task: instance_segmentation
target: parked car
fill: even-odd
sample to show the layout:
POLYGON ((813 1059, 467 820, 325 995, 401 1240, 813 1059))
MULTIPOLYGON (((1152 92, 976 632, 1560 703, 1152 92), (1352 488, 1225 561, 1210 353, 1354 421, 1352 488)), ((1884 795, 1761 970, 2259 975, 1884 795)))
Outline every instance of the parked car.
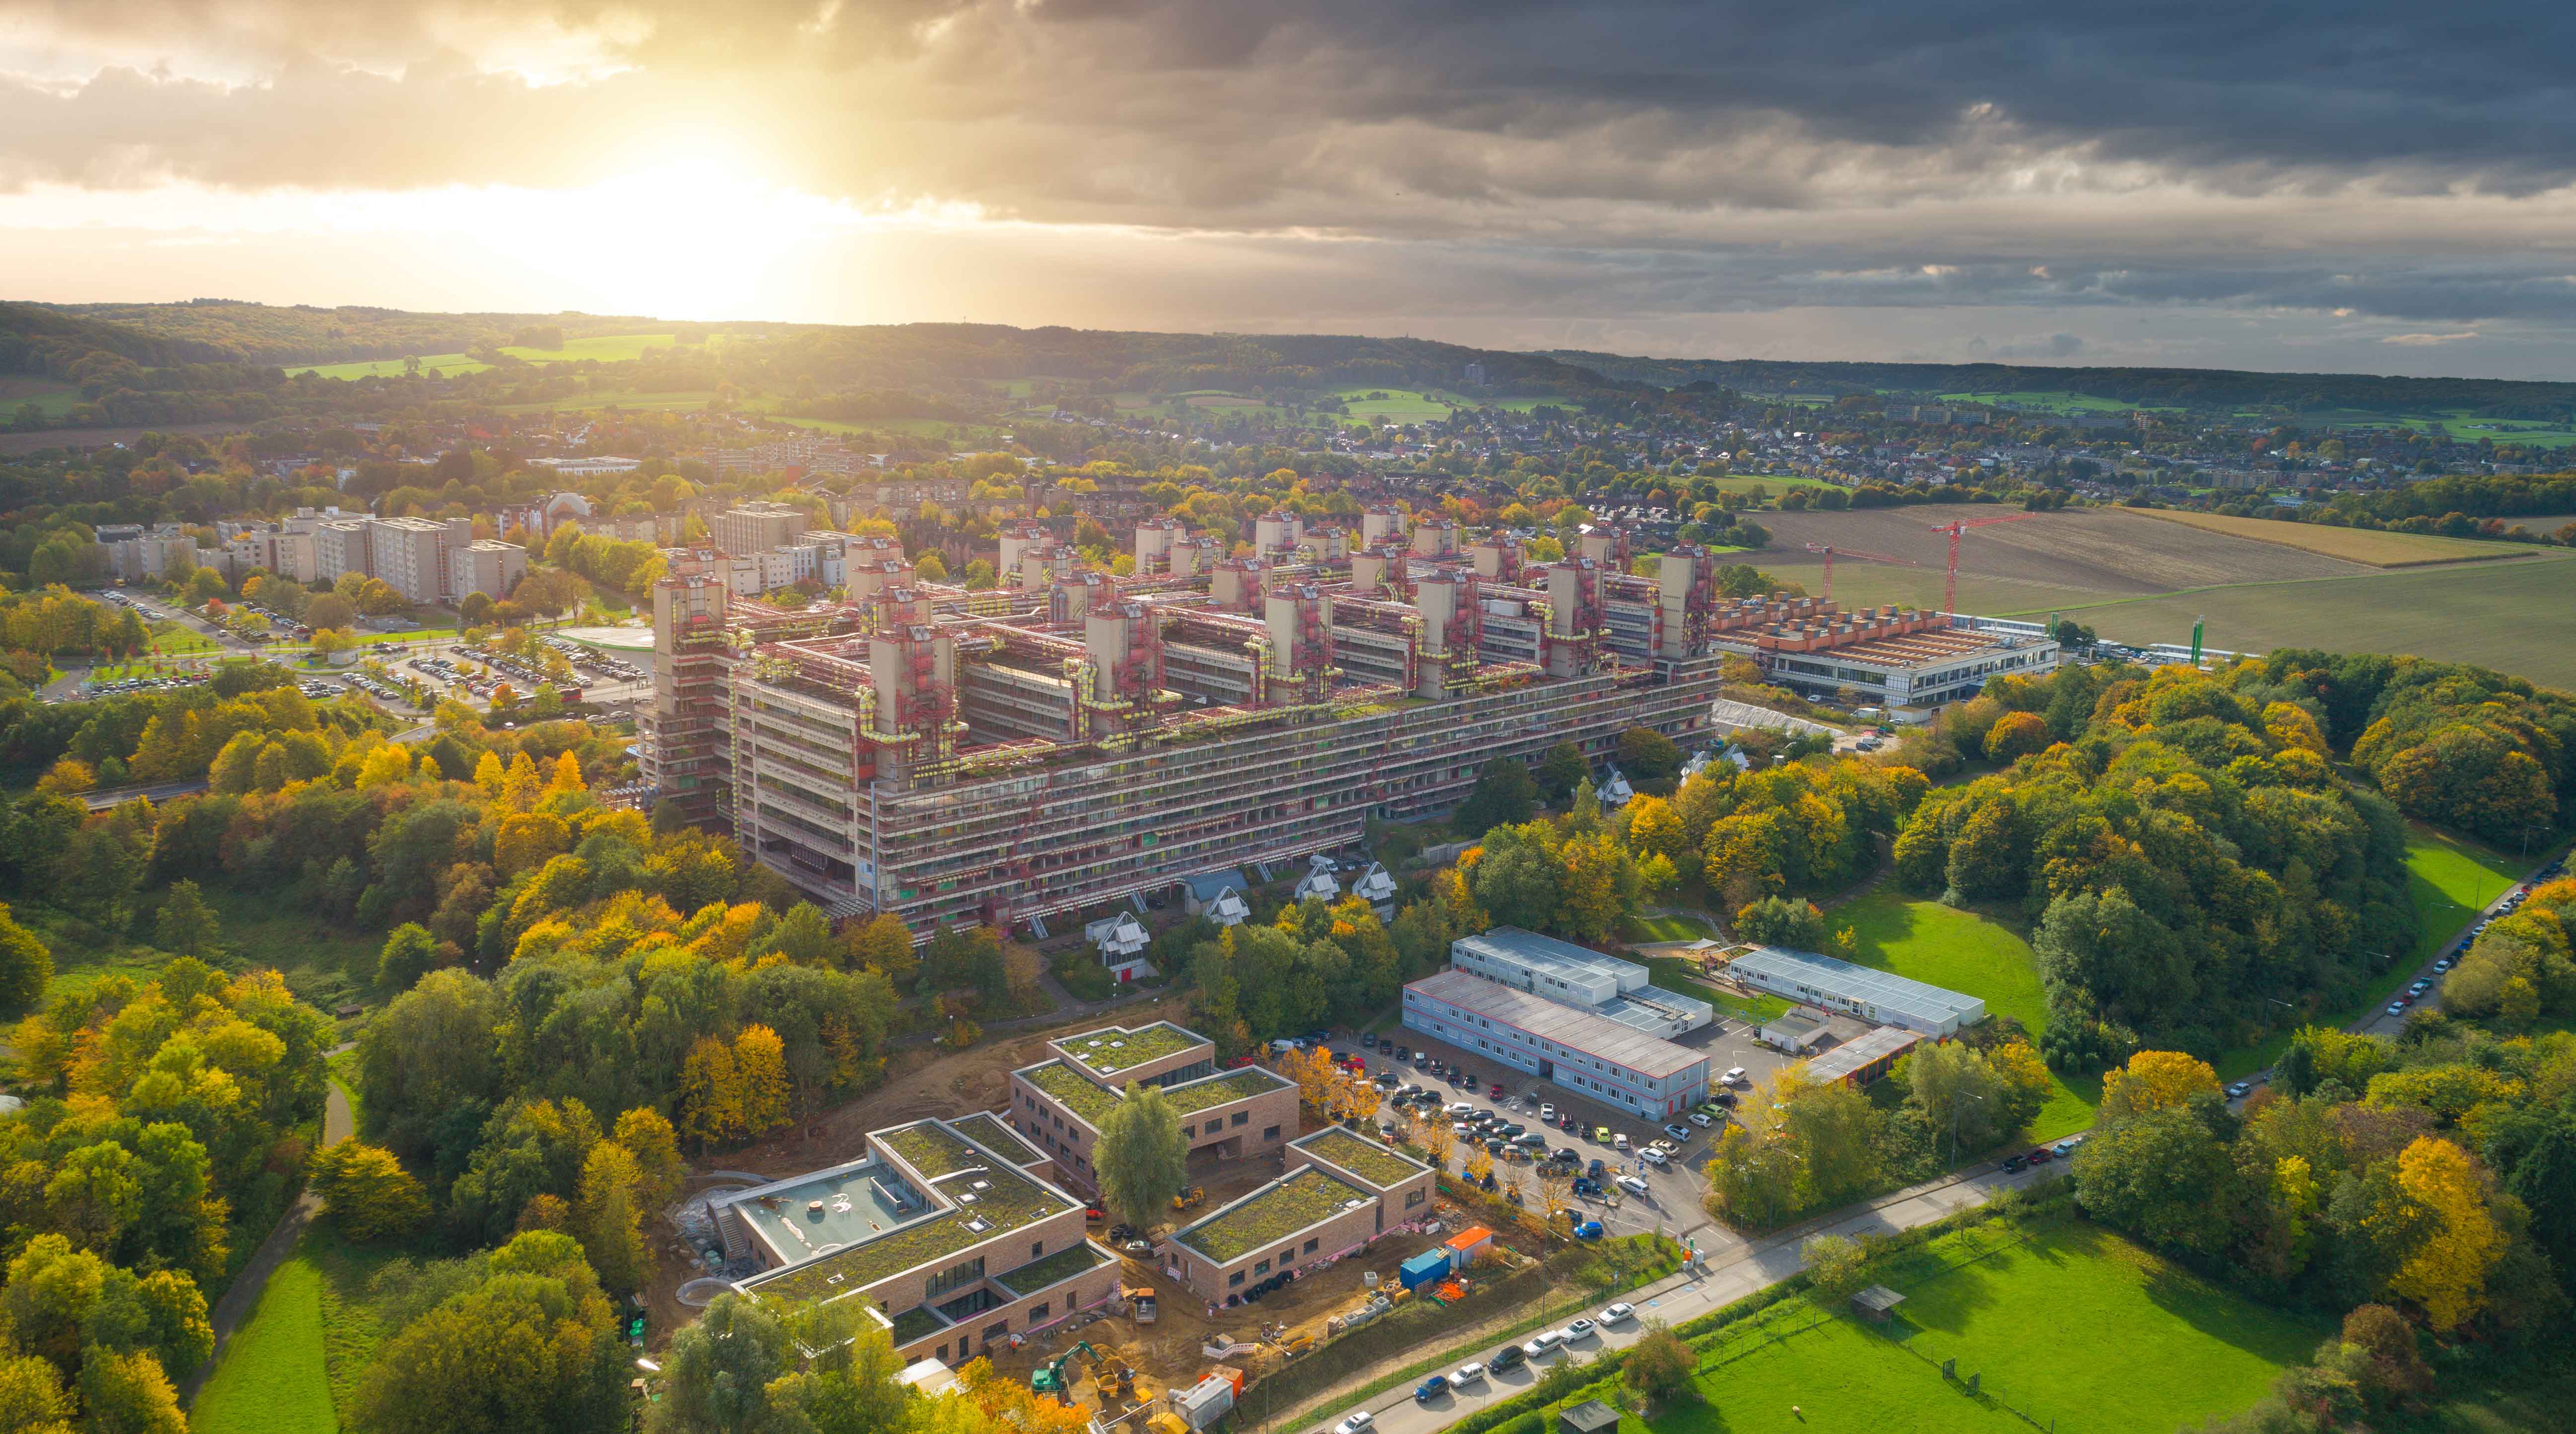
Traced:
POLYGON ((1562 1331, 1548 1331, 1537 1335, 1522 1346, 1523 1352, 1532 1359, 1538 1358, 1554 1351, 1566 1341, 1562 1331))
POLYGON ((1618 1177, 1616 1183, 1629 1194, 1640 1197, 1647 1195, 1649 1188, 1643 1179, 1634 1175, 1623 1174, 1618 1177))
POLYGON ((1462 1365, 1448 1376, 1449 1382, 1453 1388, 1483 1379, 1486 1373, 1486 1368, 1482 1363, 1471 1361, 1462 1365))
POLYGON ((1639 1158, 1654 1167, 1661 1168, 1668 1166, 1669 1158, 1662 1150, 1649 1147, 1639 1152, 1639 1158))
POLYGON ((1613 1137, 1612 1131, 1607 1126, 1596 1126, 1593 1131, 1593 1138, 1596 1143, 1609 1143, 1613 1137))
POLYGON ((1744 1067, 1734 1067, 1726 1071, 1720 1078, 1721 1083, 1730 1086, 1744 1084, 1748 1079, 1748 1073, 1744 1067))
POLYGON ((2030 1163, 2027 1156, 2018 1154, 2005 1158, 2001 1163, 2002 1170, 2008 1173, 2017 1173, 2027 1168, 2030 1163))
POLYGON ((1714 1122, 1713 1117, 1703 1111, 1695 1110, 1689 1113, 1688 1119, 1694 1124, 1703 1128, 1710 1127, 1714 1122))
POLYGON ((1500 1082, 1490 1084, 1489 1097, 1495 1099, 1502 1099, 1505 1093, 1505 1088, 1500 1082))
POLYGON ((1553 1121, 1557 1119, 1557 1110, 1551 1102, 1542 1102, 1539 1109, 1540 1119, 1547 1121, 1553 1121))
POLYGON ((1611 1137, 1614 1148, 1620 1151, 1627 1151, 1632 1147, 1629 1138, 1624 1132, 1618 1132, 1611 1137))
POLYGON ((1606 1164, 1603 1160, 1596 1158, 1589 1162, 1588 1175, 1596 1182, 1606 1178, 1606 1164))
POLYGON ((1570 1340, 1578 1340, 1589 1337, 1594 1334, 1596 1328, 1593 1321, 1587 1318, 1578 1317, 1567 1326, 1565 1332, 1570 1340))
POLYGON ((1527 1361, 1527 1355, 1519 1344, 1508 1344, 1493 1353, 1487 1362, 1487 1369, 1493 1373, 1502 1373, 1518 1367, 1527 1361))
POLYGON ((2250 1094, 2254 1084, 2247 1081, 2240 1081, 2227 1086, 2225 1093, 2229 1099, 2241 1099, 2250 1094))
POLYGON ((1333 1427, 1332 1434, 1362 1434, 1374 1425, 1374 1415, 1369 1411, 1363 1409, 1355 1411, 1333 1427))
POLYGON ((1579 1198, 1598 1198, 1602 1192, 1599 1182, 1589 1177, 1578 1177, 1573 1180, 1571 1187, 1572 1194, 1579 1198))
POLYGON ((1686 1142, 1690 1137, 1691 1133, 1690 1129, 1680 1123, 1668 1123, 1662 1127, 1663 1131, 1677 1143, 1686 1142))
POLYGON ((2057 1158, 2070 1158, 2083 1143, 2086 1137, 2079 1134, 2059 1141, 2049 1148, 2057 1158))
POLYGON ((1734 1092, 1722 1090, 1715 1093, 1712 1098, 1712 1104, 1724 1109, 1732 1109, 1738 1102, 1738 1098, 1734 1092))
POLYGON ((1435 1374, 1421 1383, 1414 1392, 1414 1399, 1419 1403, 1425 1403, 1449 1393, 1450 1385, 1447 1376, 1435 1374))
POLYGON ((2392 1017, 2403 1017, 2406 1012, 2406 1003, 2402 1000, 2391 1003, 2385 1010, 2386 1015, 2392 1017))
POLYGON ((1617 1302, 1603 1309, 1600 1314, 1600 1323, 1607 1325, 1623 1322, 1634 1315, 1634 1307, 1626 1302, 1617 1302))

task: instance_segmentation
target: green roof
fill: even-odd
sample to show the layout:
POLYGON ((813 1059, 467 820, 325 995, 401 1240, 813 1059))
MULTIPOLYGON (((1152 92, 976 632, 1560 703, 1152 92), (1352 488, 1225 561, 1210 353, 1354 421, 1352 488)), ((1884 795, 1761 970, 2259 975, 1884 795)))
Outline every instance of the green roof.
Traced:
POLYGON ((1056 1040, 1053 1044, 1086 1067, 1108 1078, 1121 1071, 1210 1043, 1206 1037, 1167 1022, 1158 1022, 1133 1030, 1112 1026, 1056 1040))
POLYGON ((1165 1097, 1184 1118, 1211 1107, 1243 1099, 1270 1090, 1292 1087, 1292 1082, 1260 1067, 1247 1067, 1165 1090, 1165 1097))
POLYGON ((1111 1258, 1087 1240, 994 1277, 994 1281, 1020 1296, 1026 1296, 1073 1278, 1109 1262, 1111 1258))
POLYGON ((996 1116, 987 1111, 949 1122, 954 1129, 995 1153, 1016 1164, 1025 1165, 1036 1163, 1047 1158, 1032 1148, 996 1116))
POLYGON ((1376 1194, 1316 1167, 1308 1165, 1176 1235, 1175 1240, 1222 1264, 1255 1252, 1342 1211, 1353 1201, 1374 1202, 1376 1194))
POLYGON ((1050 1061, 1018 1073, 1032 1085, 1055 1100, 1095 1130, 1119 1098, 1060 1061, 1050 1061))
POLYGON ((1341 1169, 1383 1188, 1391 1188, 1429 1171, 1430 1167, 1336 1125, 1296 1143, 1299 1147, 1341 1169))
POLYGON ((974 1168, 979 1174, 939 1182, 936 1197, 957 1203, 953 1208, 745 1282, 754 1293, 801 1302, 827 1302, 908 1270, 932 1264, 1074 1206, 1035 1180, 1006 1165, 994 1164, 973 1146, 936 1122, 923 1123, 871 1134, 870 1138, 932 1178, 974 1168))

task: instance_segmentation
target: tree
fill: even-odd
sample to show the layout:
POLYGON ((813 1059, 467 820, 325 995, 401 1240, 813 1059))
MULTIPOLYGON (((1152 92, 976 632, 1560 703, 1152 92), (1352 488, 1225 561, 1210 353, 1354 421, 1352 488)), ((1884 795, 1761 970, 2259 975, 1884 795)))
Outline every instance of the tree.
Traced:
POLYGON ((1671 739, 1649 727, 1633 726, 1621 732, 1617 748, 1617 760, 1623 772, 1636 782, 1664 782, 1677 775, 1683 762, 1683 753, 1671 739))
POLYGON ((2100 1111, 2103 1122, 2108 1123, 2188 1103, 2194 1096, 2217 1093, 2219 1086, 2214 1070, 2205 1062, 2184 1054, 2166 1051, 2142 1051, 2132 1056, 2124 1068, 2106 1073, 2100 1111))
POLYGON ((925 552, 915 561, 915 576, 919 581, 936 583, 947 581, 948 573, 945 564, 940 555, 934 552, 925 552))
POLYGON ((2420 1136, 2399 1155, 2396 1184, 2405 1197, 2429 1216, 2423 1238, 2389 1281, 2390 1290, 2421 1305, 2435 1331, 2451 1331, 2482 1306, 2488 1275, 2505 1253, 2506 1237, 2490 1213, 2482 1174, 2462 1148, 2438 1137, 2420 1136))
POLYGON ((6 903, 0 903, 0 1010, 15 1012, 29 1009, 41 999, 54 971, 49 947, 13 919, 6 903))
POLYGON ((94 789, 97 784, 96 773, 89 765, 73 757, 66 756, 57 760, 38 781, 37 790, 48 794, 69 796, 94 789))
POLYGON ((355 1393, 362 1426, 379 1434, 509 1434, 538 1429, 605 1429, 616 1423, 624 1371, 621 1346, 615 1340, 615 1312, 571 1238, 555 1231, 523 1232, 487 1258, 485 1277, 417 1318, 381 1346, 355 1393))
POLYGON ((2044 720, 2039 714, 2011 711, 1990 727, 1982 748, 1989 760, 2006 763, 2044 750, 2054 742, 2044 720))
POLYGON ((734 1062, 741 1088, 741 1138, 757 1139, 792 1123, 791 1082, 785 1059, 784 1046, 776 1030, 766 1025, 756 1023, 746 1026, 734 1041, 734 1062))
POLYGON ((1830 939, 1822 912, 1807 900, 1773 896, 1748 904, 1735 913, 1734 924, 1737 935, 1745 940, 1797 950, 1822 952, 1830 939))
POLYGON ((646 1428, 656 1434, 751 1434, 771 1428, 768 1389, 794 1367, 793 1350, 782 1323, 766 1304, 729 1292, 718 1295, 699 1318, 678 1331, 663 1359, 665 1397, 648 1407, 646 1428))
POLYGON ((94 1349, 86 1352, 77 1382, 85 1414, 84 1427, 91 1434, 187 1434, 188 1424, 166 1370, 148 1354, 94 1349))
POLYGON ((670 1122, 651 1107, 635 1107, 620 1115, 614 1126, 611 1137, 629 1153, 637 1167, 636 1197, 647 1210, 660 1210, 677 1199, 685 1182, 686 1166, 678 1151, 676 1134, 670 1122))
POLYGON ((346 1139, 311 1156, 311 1188, 324 1200, 326 1214, 353 1242, 368 1243, 400 1237, 419 1227, 429 1214, 428 1199, 419 1181, 407 1172, 389 1149, 346 1139))
POLYGON ((2075 1160, 2075 1180, 2084 1209, 2105 1221, 2156 1242, 2209 1252, 2223 1246, 2236 1202, 2237 1175, 2227 1147, 2193 1105, 2167 1105, 2123 1121, 2107 1122, 2082 1145, 2075 1160))
POLYGON ((71 1434, 74 1407, 65 1389, 60 1371, 50 1361, 31 1355, 0 1352, 0 1428, 16 1434, 71 1434))
POLYGON ((214 938, 222 925, 192 880, 173 880, 155 925, 155 938, 162 949, 174 955, 205 955, 214 949, 214 938))
POLYGON ((1570 741, 1560 741, 1550 748, 1541 761, 1534 774, 1536 789, 1545 800, 1552 803, 1565 801, 1578 785, 1590 777, 1590 767, 1579 747, 1570 741))
POLYGON ((639 1289, 651 1275, 651 1254, 643 1235, 639 1188, 643 1177, 633 1154, 611 1139, 592 1146, 583 1168, 571 1225, 603 1285, 614 1292, 639 1289))
POLYGON ((1537 792, 1526 767, 1515 760, 1498 757, 1485 764, 1471 793, 1452 818, 1452 825, 1460 835, 1472 838, 1481 836, 1496 826, 1526 822, 1534 812, 1537 792))
POLYGON ((304 618, 306 624, 316 630, 346 630, 354 624, 357 614, 355 605, 351 599, 335 593, 316 596, 307 608, 304 618))
POLYGON ((1839 1235, 1825 1234, 1808 1238, 1802 1252, 1812 1291, 1820 1303, 1830 1307, 1838 1304, 1860 1289, 1866 1280, 1867 1249, 1858 1242, 1839 1235))
POLYGON ((744 1125, 744 1091, 732 1044, 711 1035, 698 1038, 686 1057, 679 1085, 680 1132, 702 1149, 729 1144, 739 1139, 744 1125))
POLYGON ((407 922, 395 928, 388 936, 380 952, 376 980, 379 989, 397 993, 408 990, 436 964, 436 940, 428 929, 416 923, 407 922))
POLYGON ((1641 1396, 1658 1403, 1684 1397, 1696 1397, 1698 1392, 1693 1376, 1697 1365, 1697 1353, 1663 1322, 1651 1322, 1645 1334, 1627 1352, 1621 1373, 1624 1382, 1641 1396))
POLYGON ((1124 1098, 1103 1116, 1093 1158, 1098 1187, 1106 1203, 1125 1221, 1141 1228, 1151 1224, 1186 1184, 1189 1142, 1178 1115, 1159 1087, 1137 1081, 1127 1088, 1124 1098))

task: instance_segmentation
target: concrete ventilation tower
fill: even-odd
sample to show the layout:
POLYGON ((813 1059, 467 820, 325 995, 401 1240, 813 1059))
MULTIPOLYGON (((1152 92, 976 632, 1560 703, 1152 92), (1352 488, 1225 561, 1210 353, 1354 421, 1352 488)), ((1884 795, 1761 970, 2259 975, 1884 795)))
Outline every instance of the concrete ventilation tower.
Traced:
POLYGON ((1521 582, 1521 556, 1518 546, 1495 532, 1480 539, 1470 552, 1475 573, 1485 581, 1509 585, 1521 582))
POLYGON ((1543 573, 1550 606, 1544 638, 1546 670, 1551 677, 1568 678, 1589 675, 1600 667, 1603 616, 1600 598, 1600 568, 1586 559, 1571 559, 1548 566, 1543 573))
POLYGON ((1374 506, 1363 511, 1360 546, 1364 548, 1374 548, 1384 544, 1402 545, 1405 537, 1405 516, 1402 511, 1390 506, 1374 506))
POLYGON ((1433 515, 1421 518, 1415 526, 1411 550, 1414 555, 1434 560, 1453 559, 1458 555, 1458 529, 1456 524, 1445 517, 1433 515))
POLYGON ((1158 576, 1172 571, 1172 548, 1185 537, 1182 524, 1168 516, 1144 520, 1135 531, 1135 576, 1141 578, 1158 576))
POLYGON ((1171 576, 1187 578, 1212 572, 1222 555, 1219 543, 1213 537, 1201 536, 1175 538, 1167 547, 1168 572, 1171 576))
POLYGON ((1164 691, 1164 653, 1158 617, 1143 604, 1120 601, 1091 606, 1083 615, 1085 651, 1078 732, 1114 748, 1132 745, 1143 730, 1157 723, 1168 702, 1177 701, 1177 695, 1164 691))
POLYGON ((1465 688, 1480 663, 1481 613, 1478 604, 1478 579, 1474 573, 1443 566, 1416 581, 1414 603, 1419 616, 1420 659, 1416 671, 1414 696, 1436 701, 1465 688))
POLYGON ((879 601, 877 625, 869 640, 869 668, 873 683, 874 719, 865 736, 880 748, 880 773, 902 784, 942 774, 955 765, 955 741, 964 724, 957 719, 955 641, 949 631, 935 623, 929 598, 909 588, 889 590, 879 601))
POLYGON ((1211 577, 1211 594, 1217 607, 1227 612, 1252 613, 1261 611, 1261 598, 1267 574, 1265 566, 1259 560, 1227 557, 1217 561, 1211 577))
POLYGON ((1332 641, 1320 589, 1312 584, 1292 584, 1267 593, 1263 601, 1270 669, 1265 687, 1272 702, 1282 705, 1319 703, 1328 698, 1335 675, 1332 641))
POLYGON ((1700 652, 1710 633, 1710 619, 1717 605, 1715 556, 1695 545, 1683 544, 1661 555, 1658 578, 1656 657, 1676 661, 1700 652))
POLYGON ((1257 556, 1267 559, 1280 554, 1293 553, 1304 535, 1303 517, 1273 509, 1255 519, 1254 547, 1257 556))
POLYGON ((1607 572, 1621 574, 1628 573, 1631 557, 1631 536, 1626 529, 1594 524, 1578 535, 1576 556, 1590 560, 1607 572))

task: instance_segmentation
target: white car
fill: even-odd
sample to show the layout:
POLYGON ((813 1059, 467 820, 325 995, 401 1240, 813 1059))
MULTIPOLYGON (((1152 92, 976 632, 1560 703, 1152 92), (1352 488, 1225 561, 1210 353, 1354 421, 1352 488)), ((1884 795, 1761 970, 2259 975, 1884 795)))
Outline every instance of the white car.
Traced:
POLYGON ((1333 1434, 1360 1434, 1374 1425, 1374 1416, 1370 1411, 1362 1409, 1356 1411, 1333 1427, 1333 1434))
POLYGON ((1628 1136, 1623 1132, 1614 1134, 1613 1145, 1617 1150, 1626 1151, 1632 1147, 1628 1136))
POLYGON ((1649 1188, 1642 1178, 1634 1175, 1624 1174, 1616 1177, 1616 1184, 1622 1189, 1635 1196, 1642 1197, 1648 1194, 1649 1188))
POLYGON ((1746 1083, 1748 1073, 1745 1068, 1735 1067, 1726 1071, 1720 1079, 1722 1084, 1732 1086, 1746 1083))
POLYGON ((1600 1312, 1599 1319, 1600 1324, 1615 1324, 1631 1318, 1634 1313, 1634 1307, 1626 1302, 1619 1302, 1606 1307, 1600 1312))
POLYGON ((1688 1128, 1678 1123, 1670 1123, 1663 1127, 1664 1132, 1675 1142, 1677 1148, 1679 1143, 1685 1142, 1689 1139, 1691 1132, 1688 1128))
POLYGON ((1669 1157, 1660 1149, 1648 1148, 1639 1153, 1641 1159, 1650 1165, 1660 1168, 1669 1165, 1669 1157))
POLYGON ((1567 1326, 1565 1332, 1570 1340, 1579 1340, 1593 1335, 1596 1331, 1596 1326, 1590 1319, 1578 1317, 1567 1326))
POLYGON ((1445 1113, 1453 1119, 1464 1119, 1476 1113, 1476 1108, 1471 1104, 1464 1102, 1449 1103, 1445 1108, 1445 1113))
POLYGON ((1539 1113, 1542 1120, 1553 1121, 1557 1118, 1557 1112, 1552 1103, 1542 1102, 1540 1106, 1539 1113))
POLYGON ((1482 1379, 1486 1372, 1485 1365, 1480 1362, 1469 1362, 1461 1366, 1449 1376, 1452 1387, 1460 1386, 1482 1379))
POLYGON ((1699 1111, 1691 1111, 1687 1118, 1694 1124, 1702 1128, 1709 1128, 1714 1122, 1709 1115, 1699 1111))
POLYGON ((1524 1354, 1531 1359, 1537 1359, 1553 1352, 1567 1340, 1564 1331, 1549 1331, 1537 1335, 1522 1347, 1524 1354))

